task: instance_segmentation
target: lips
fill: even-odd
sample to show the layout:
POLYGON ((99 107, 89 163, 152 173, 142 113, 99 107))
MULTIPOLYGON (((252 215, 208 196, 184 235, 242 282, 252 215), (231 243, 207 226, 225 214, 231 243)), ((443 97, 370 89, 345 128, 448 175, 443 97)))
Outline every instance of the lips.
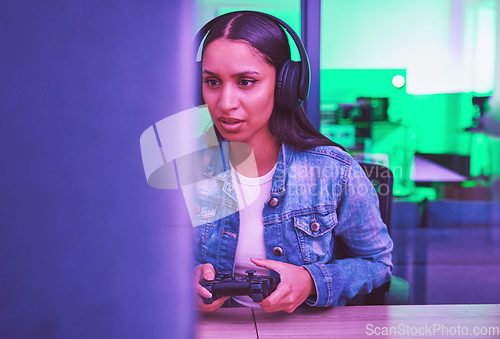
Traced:
POLYGON ((224 129, 229 132, 237 132, 241 127, 245 121, 240 119, 226 117, 222 117, 218 119, 223 129, 224 129))
POLYGON ((239 123, 244 121, 244 120, 232 118, 222 117, 223 118, 219 118, 219 122, 220 121, 223 123, 230 124, 234 124, 239 123))

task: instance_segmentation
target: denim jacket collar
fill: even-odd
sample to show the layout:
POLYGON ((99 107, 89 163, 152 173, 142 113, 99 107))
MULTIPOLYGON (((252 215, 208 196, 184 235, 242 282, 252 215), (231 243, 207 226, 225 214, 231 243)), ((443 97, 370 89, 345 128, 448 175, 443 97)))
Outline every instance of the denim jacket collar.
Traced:
POLYGON ((236 195, 232 186, 229 157, 229 142, 221 142, 218 147, 214 147, 210 148, 208 158, 209 156, 209 164, 204 171, 204 175, 210 178, 216 179, 222 186, 222 190, 226 195, 230 197, 233 203, 237 205, 237 199, 236 195))
POLYGON ((275 173, 273 177, 272 186, 270 192, 272 194, 276 194, 280 195, 284 194, 285 190, 285 181, 287 170, 290 164, 293 154, 293 148, 287 145, 282 144, 279 154, 276 168, 275 173))

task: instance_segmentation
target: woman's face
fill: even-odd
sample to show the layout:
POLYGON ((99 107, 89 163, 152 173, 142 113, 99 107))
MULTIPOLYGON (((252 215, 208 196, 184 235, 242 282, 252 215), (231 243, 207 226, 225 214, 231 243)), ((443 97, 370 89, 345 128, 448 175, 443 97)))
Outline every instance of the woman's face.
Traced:
POLYGON ((274 138, 271 134, 269 128, 269 119, 273 110, 276 71, 273 66, 267 63, 257 51, 246 42, 224 39, 219 39, 212 42, 205 48, 202 61, 203 95, 214 124, 223 137, 230 141, 244 142, 253 147, 264 146, 269 141, 274 142, 274 138))

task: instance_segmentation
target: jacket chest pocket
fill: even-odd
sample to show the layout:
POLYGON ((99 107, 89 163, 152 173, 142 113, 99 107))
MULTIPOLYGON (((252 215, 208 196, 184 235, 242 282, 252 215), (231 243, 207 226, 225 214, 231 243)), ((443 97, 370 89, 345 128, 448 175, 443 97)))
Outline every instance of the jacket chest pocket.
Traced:
POLYGON ((304 262, 307 264, 319 262, 321 263, 325 263, 331 260, 333 249, 333 228, 338 224, 336 212, 334 211, 326 213, 318 214, 311 214, 299 216, 293 218, 294 228, 298 239, 304 262))

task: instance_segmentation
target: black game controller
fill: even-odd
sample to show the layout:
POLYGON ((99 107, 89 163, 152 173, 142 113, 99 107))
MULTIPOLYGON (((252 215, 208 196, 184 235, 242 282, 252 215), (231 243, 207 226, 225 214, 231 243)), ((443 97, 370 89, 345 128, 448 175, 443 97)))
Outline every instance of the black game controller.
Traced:
POLYGON ((249 295, 255 303, 262 302, 267 296, 273 292, 277 285, 277 284, 274 278, 270 276, 264 276, 254 275, 255 270, 246 270, 247 276, 237 279, 229 274, 225 274, 210 281, 203 279, 199 281, 200 285, 207 289, 212 294, 211 298, 202 297, 204 304, 212 304, 214 300, 216 300, 224 296, 238 296, 249 295))

